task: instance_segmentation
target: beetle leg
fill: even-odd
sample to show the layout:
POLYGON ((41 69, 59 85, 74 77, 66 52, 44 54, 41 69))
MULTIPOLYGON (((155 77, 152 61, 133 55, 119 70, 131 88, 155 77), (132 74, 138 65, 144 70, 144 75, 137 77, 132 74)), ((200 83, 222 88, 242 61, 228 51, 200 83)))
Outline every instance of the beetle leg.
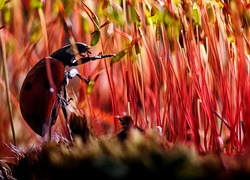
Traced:
POLYGON ((60 95, 60 102, 62 109, 63 114, 66 122, 66 128, 71 141, 73 141, 73 139, 69 125, 68 120, 68 115, 66 107, 68 104, 66 92, 66 85, 63 85, 64 97, 63 99, 60 95))
POLYGON ((81 79, 81 80, 87 84, 89 84, 90 80, 89 78, 84 78, 86 77, 81 76, 77 69, 74 68, 69 71, 68 72, 67 77, 71 79, 76 76, 81 79))
POLYGON ((51 139, 51 131, 52 127, 55 123, 58 116, 59 109, 59 105, 58 102, 56 106, 55 103, 52 108, 51 117, 50 116, 49 126, 48 141, 52 140, 51 139))
POLYGON ((117 55, 113 54, 104 54, 106 55, 91 56, 89 56, 83 57, 76 61, 70 64, 67 65, 70 66, 77 66, 81 64, 83 64, 92 60, 96 60, 110 57, 114 57, 117 55))
POLYGON ((63 100, 64 105, 62 105, 62 108, 63 114, 65 118, 66 124, 66 128, 71 141, 73 141, 73 139, 71 133, 71 132, 68 121, 68 114, 65 106, 67 105, 66 101, 63 100))
POLYGON ((70 128, 68 121, 68 115, 66 107, 68 104, 70 100, 69 98, 69 101, 67 101, 66 86, 68 83, 68 79, 71 79, 76 76, 78 77, 87 84, 89 84, 90 80, 89 78, 86 78, 80 75, 80 73, 76 70, 78 69, 71 69, 70 71, 66 72, 65 73, 65 78, 63 84, 63 96, 62 98, 61 93, 58 94, 59 100, 60 103, 62 108, 63 114, 65 118, 66 122, 66 128, 69 136, 72 141, 73 141, 73 139, 70 128))

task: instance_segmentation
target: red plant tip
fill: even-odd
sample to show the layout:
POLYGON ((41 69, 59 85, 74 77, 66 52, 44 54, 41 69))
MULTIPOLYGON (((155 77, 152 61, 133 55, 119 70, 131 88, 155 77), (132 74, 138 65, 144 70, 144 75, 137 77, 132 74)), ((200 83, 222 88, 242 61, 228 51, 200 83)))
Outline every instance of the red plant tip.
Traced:
POLYGON ((124 127, 128 126, 133 124, 133 120, 132 120, 131 116, 126 115, 122 117, 118 116, 115 117, 118 118, 120 124, 124 127))

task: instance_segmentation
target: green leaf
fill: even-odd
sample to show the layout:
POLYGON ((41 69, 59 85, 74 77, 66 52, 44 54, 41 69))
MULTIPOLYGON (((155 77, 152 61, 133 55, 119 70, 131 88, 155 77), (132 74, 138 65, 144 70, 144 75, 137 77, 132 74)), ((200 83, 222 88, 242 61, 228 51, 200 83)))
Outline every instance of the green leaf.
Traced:
POLYGON ((31 8, 36 9, 38 9, 43 7, 43 3, 39 0, 32 0, 31 3, 31 8))
POLYGON ((8 0, 0 0, 0 11, 2 9, 4 5, 7 1, 8 0))
POLYGON ((121 58, 125 56, 127 52, 127 50, 123 50, 119 52, 118 52, 114 58, 112 59, 111 63, 113 63, 118 62, 121 58))
POLYGON ((134 6, 132 6, 131 9, 131 15, 132 21, 138 24, 140 24, 141 20, 140 17, 137 12, 134 6))
POLYGON ((3 8, 5 9, 4 12, 4 16, 3 14, 4 18, 4 23, 9 24, 11 20, 12 15, 11 12, 10 8, 3 8))
POLYGON ((123 25, 125 24, 125 20, 124 15, 121 9, 118 9, 118 7, 114 7, 110 5, 108 5, 105 10, 105 12, 108 18, 113 22, 119 25, 123 25))
POLYGON ((166 10, 165 12, 164 10, 164 15, 160 15, 164 17, 164 20, 165 24, 169 26, 170 25, 171 27, 172 23, 173 25, 174 19, 170 13, 168 13, 170 12, 166 10))
POLYGON ((91 40, 90 45, 92 46, 96 45, 99 41, 100 37, 100 30, 98 29, 94 31, 93 36, 91 40))
POLYGON ((87 94, 91 94, 93 90, 95 83, 95 81, 90 81, 90 82, 87 87, 87 94))
POLYGON ((198 6, 197 3, 194 3, 192 13, 193 11, 193 15, 194 23, 195 25, 199 25, 201 21, 200 11, 198 6))
POLYGON ((215 23, 215 21, 216 17, 214 16, 216 16, 214 10, 214 9, 211 2, 207 4, 206 7, 207 12, 209 20, 211 23, 215 23))

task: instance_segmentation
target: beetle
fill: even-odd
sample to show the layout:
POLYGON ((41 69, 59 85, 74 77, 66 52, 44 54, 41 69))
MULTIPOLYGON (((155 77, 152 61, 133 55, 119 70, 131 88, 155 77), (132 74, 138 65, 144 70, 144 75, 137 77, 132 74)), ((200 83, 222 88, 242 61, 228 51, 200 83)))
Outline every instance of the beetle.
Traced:
POLYGON ((68 80, 74 78, 72 77, 77 76, 88 84, 90 80, 81 76, 76 69, 66 70, 66 66, 71 67, 80 65, 88 62, 94 60, 111 57, 115 57, 115 54, 109 54, 97 56, 88 56, 91 54, 89 46, 81 42, 77 42, 73 44, 74 45, 69 44, 57 50, 48 57, 42 59, 30 70, 25 78, 21 87, 19 99, 20 109, 22 115, 24 119, 31 129, 37 134, 43 137, 47 134, 50 141, 51 135, 51 128, 55 123, 61 106, 63 113, 66 120, 66 127, 69 135, 72 140, 70 132, 69 126, 67 122, 68 117, 67 114, 66 107, 68 103, 66 95, 66 85, 68 84, 68 80), (49 82, 49 77, 52 77, 53 83, 49 82), (80 55, 80 59, 76 59, 76 55, 80 55), (47 70, 49 66, 51 71, 47 70))

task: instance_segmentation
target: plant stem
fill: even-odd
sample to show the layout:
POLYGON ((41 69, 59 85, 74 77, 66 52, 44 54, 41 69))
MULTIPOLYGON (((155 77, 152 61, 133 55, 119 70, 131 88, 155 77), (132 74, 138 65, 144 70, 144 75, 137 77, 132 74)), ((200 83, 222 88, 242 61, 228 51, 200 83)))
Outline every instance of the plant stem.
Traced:
POLYGON ((2 37, 0 38, 1 40, 2 52, 3 64, 4 76, 5 80, 5 84, 6 88, 5 87, 6 92, 8 107, 8 108, 10 119, 11 126, 13 139, 13 143, 16 147, 15 129, 14 128, 13 118, 12 107, 10 99, 10 95, 9 91, 10 93, 9 84, 8 73, 6 59, 6 52, 4 40, 4 37, 2 37))

